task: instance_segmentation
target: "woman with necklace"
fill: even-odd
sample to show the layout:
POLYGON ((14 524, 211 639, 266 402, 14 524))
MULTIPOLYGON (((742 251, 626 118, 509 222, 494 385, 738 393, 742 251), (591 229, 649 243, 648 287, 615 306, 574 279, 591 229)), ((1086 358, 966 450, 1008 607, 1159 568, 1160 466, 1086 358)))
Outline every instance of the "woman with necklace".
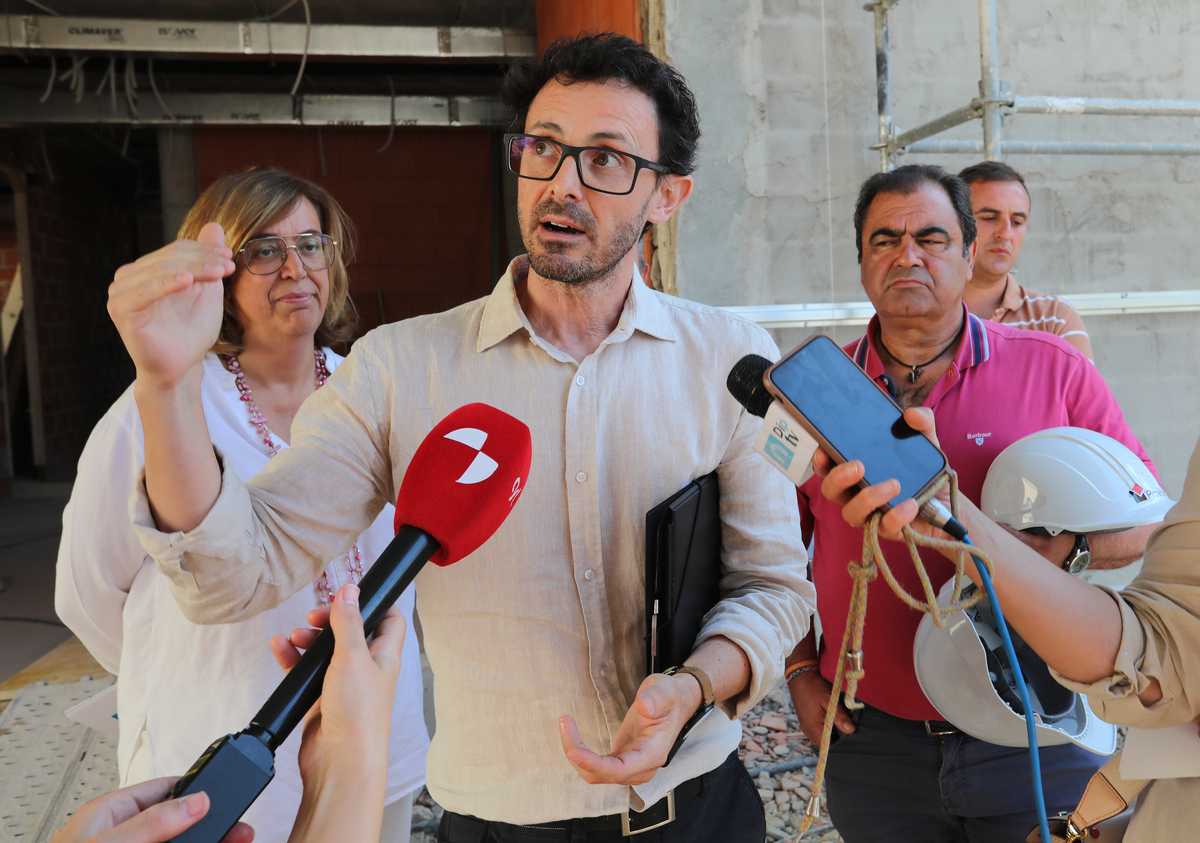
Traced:
MULTIPOLYGON (((128 499, 143 462, 143 438, 132 385, 97 425, 81 457, 75 487, 64 516, 55 603, 61 617, 106 669, 118 675, 119 764, 122 784, 184 772, 214 738, 243 728, 284 675, 265 646, 272 636, 305 624, 307 611, 328 602, 342 584, 355 583, 392 538, 390 505, 344 555, 330 561, 318 580, 273 609, 245 621, 213 626, 191 624, 175 603, 166 580, 145 555, 129 522, 128 499)), ((182 260, 221 236, 233 255, 233 272, 224 279, 224 312, 218 338, 204 362, 201 390, 210 437, 222 459, 246 480, 291 440, 292 422, 304 399, 321 386, 342 359, 326 346, 349 339, 353 321, 346 267, 350 252, 351 224, 336 201, 320 186, 276 169, 259 168, 221 178, 204 192, 185 219, 177 241, 119 270, 119 274, 142 273, 171 284, 182 260)), ((420 663, 414 635, 405 644, 392 721, 383 840, 408 841, 413 794, 423 783, 428 738, 423 720, 420 663)), ((293 734, 276 755, 276 777, 245 816, 260 841, 286 841, 300 802, 301 784, 296 759, 300 734, 293 734)), ((398 604, 411 626, 412 590, 398 604)))

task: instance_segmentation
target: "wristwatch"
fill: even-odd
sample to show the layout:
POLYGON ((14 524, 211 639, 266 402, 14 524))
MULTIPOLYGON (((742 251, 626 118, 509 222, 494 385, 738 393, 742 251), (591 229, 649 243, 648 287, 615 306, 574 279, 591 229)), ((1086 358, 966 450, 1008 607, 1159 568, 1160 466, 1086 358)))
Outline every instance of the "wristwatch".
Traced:
POLYGON ((704 671, 693 666, 682 664, 663 670, 664 675, 673 676, 679 673, 686 673, 691 675, 699 682, 702 693, 702 702, 699 708, 684 725, 674 743, 663 766, 667 766, 677 753, 687 735, 714 707, 715 700, 710 679, 704 671))
POLYGON ((1091 561, 1091 553, 1089 543, 1086 534, 1080 533, 1075 535, 1075 539, 1072 549, 1062 564, 1062 568, 1072 575, 1077 575, 1088 569, 1091 561))

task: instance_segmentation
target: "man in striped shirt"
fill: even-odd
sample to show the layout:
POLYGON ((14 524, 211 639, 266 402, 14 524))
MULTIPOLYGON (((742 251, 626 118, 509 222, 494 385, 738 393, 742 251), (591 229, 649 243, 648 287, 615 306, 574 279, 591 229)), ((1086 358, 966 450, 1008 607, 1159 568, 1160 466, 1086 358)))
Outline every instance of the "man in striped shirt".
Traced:
POLYGON ((1022 329, 1047 331, 1061 337, 1092 360, 1092 353, 1089 338, 1081 317, 1073 306, 1059 297, 1031 290, 1020 285, 1011 273, 1020 253, 1030 211, 1030 198, 1022 175, 1006 163, 985 161, 966 168, 958 176, 971 187, 973 211, 978 231, 978 248, 971 278, 964 292, 964 300, 971 312, 980 317, 1022 329))

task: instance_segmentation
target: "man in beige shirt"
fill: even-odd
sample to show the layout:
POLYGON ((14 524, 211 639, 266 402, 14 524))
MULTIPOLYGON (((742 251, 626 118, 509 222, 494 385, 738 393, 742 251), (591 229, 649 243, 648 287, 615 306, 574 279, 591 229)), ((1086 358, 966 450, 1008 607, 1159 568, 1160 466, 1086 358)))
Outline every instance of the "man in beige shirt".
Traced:
MULTIPOLYGON (((725 313, 648 290, 636 270, 636 250, 646 226, 667 221, 688 195, 699 128, 693 97, 680 75, 627 37, 599 36, 557 42, 537 61, 516 64, 501 94, 516 112, 517 134, 504 138, 510 168, 519 176, 518 216, 528 255, 515 259, 490 296, 448 312, 383 327, 360 340, 347 360, 296 416, 290 446, 244 487, 213 458, 194 375, 222 306, 222 276, 244 279, 217 226, 207 227, 198 242, 177 242, 177 260, 139 261, 118 271, 108 306, 139 371, 135 392, 146 435, 145 493, 135 501, 138 531, 189 617, 200 622, 230 621, 273 605, 315 578, 321 560, 341 552, 395 493, 417 445, 439 418, 464 403, 483 400, 528 423, 535 447, 530 479, 513 515, 481 549, 452 567, 423 570, 417 581, 418 609, 435 678, 437 729, 428 758, 428 788, 447 810, 438 841, 506 840, 527 832, 540 840, 617 841, 625 832, 664 823, 655 840, 761 841, 766 833, 761 800, 736 756, 741 714, 780 679, 783 655, 806 633, 814 601, 791 486, 752 450, 759 425, 724 390, 724 375, 744 353, 778 354, 764 330, 725 313), (646 511, 694 478, 716 470, 721 485, 722 599, 706 617, 686 673, 644 675, 644 527, 646 511), (662 766, 680 731, 706 701, 718 706, 691 731, 670 766, 662 766)), ((305 269, 289 255, 290 279, 280 288, 304 287, 305 269)))
POLYGON ((971 278, 964 291, 964 300, 971 312, 980 317, 1024 329, 1045 331, 1057 335, 1076 348, 1090 360, 1092 352, 1087 331, 1076 309, 1062 298, 1028 289, 1017 283, 1012 273, 1019 256, 1030 214, 1030 199, 1023 177, 1012 167, 1001 162, 980 162, 961 171, 958 176, 970 186, 979 244, 971 278))

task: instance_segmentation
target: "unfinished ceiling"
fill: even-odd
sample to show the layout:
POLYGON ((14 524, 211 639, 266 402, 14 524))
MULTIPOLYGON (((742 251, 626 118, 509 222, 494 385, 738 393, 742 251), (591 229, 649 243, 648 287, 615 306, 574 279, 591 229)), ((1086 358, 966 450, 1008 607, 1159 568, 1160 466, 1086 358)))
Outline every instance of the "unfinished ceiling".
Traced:
POLYGON ((283 123, 329 125, 475 125, 501 122, 494 98, 504 68, 515 58, 535 50, 536 0, 272 0, 165 0, 151 4, 130 0, 7 0, 0 36, 0 125, 242 123, 283 123))
MULTIPOLYGON (((448 26, 510 28, 533 32, 536 20, 536 0, 307 0, 313 22, 402 26, 448 26)), ((299 0, 177 0, 54 0, 6 0, 5 7, 10 16, 56 14, 64 16, 104 18, 146 18, 181 21, 243 21, 273 16, 280 21, 305 22, 303 3, 299 0)))

